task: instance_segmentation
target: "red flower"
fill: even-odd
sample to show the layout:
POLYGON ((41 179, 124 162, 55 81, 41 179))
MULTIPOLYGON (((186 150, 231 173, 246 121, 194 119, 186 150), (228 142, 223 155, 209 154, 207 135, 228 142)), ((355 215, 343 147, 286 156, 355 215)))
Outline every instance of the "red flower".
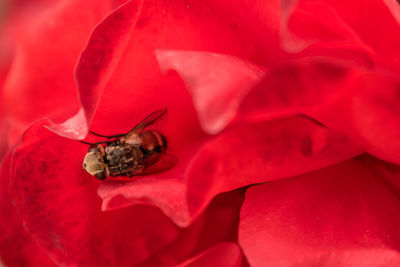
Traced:
POLYGON ((13 154, 4 160, 1 176, 1 225, 0 254, 5 265, 66 266, 249 266, 368 266, 400 264, 397 214, 400 166, 399 88, 399 5, 394 1, 369 0, 346 3, 339 1, 267 1, 143 1, 135 0, 122 3, 111 1, 60 1, 37 13, 20 31, 14 29, 16 52, 3 87, 4 117, 10 130, 5 132, 10 145, 28 124, 35 120, 25 131, 13 154), (157 126, 167 136, 170 151, 180 159, 172 169, 126 181, 98 181, 87 173, 81 174, 83 158, 88 147, 77 141, 86 137, 89 129, 107 135, 125 132, 151 112, 164 107, 168 107, 168 116, 157 126))

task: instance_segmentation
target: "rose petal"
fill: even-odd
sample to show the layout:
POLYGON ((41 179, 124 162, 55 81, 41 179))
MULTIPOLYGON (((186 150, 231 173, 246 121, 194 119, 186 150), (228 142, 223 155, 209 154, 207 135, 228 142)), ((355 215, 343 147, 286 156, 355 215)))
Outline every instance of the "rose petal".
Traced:
POLYGON ((256 86, 244 99, 238 112, 244 120, 249 117, 253 118, 279 116, 286 114, 308 113, 308 111, 323 107, 336 100, 352 86, 359 73, 349 66, 330 59, 312 58, 305 59, 288 61, 277 66, 269 72, 265 79, 256 86))
POLYGON ((14 59, 5 86, 4 102, 13 122, 26 125, 43 116, 47 116, 54 120, 59 121, 65 120, 80 108, 73 78, 73 68, 79 54, 86 41, 89 34, 95 24, 107 13, 111 10, 108 1, 81 1, 59 1, 50 7, 34 13, 35 16, 24 16, 22 26, 12 32, 16 39, 17 46, 14 59))
POLYGON ((355 142, 363 146, 365 150, 381 158, 398 164, 400 160, 397 152, 400 148, 399 142, 400 138, 400 112, 396 104, 399 100, 400 78, 382 71, 367 71, 354 68, 350 65, 343 64, 330 60, 306 59, 289 62, 278 67, 270 72, 268 76, 251 91, 243 101, 239 110, 242 119, 265 119, 289 114, 304 113, 316 119, 331 128, 344 133, 355 142))
POLYGON ((400 67, 398 57, 400 56, 398 49, 400 42, 400 29, 398 19, 398 4, 393 1, 368 0, 366 1, 352 1, 350 4, 345 1, 290 1, 289 5, 285 0, 284 17, 282 33, 284 47, 294 52, 299 52, 311 44, 302 55, 325 55, 336 58, 340 58, 364 64, 366 66, 373 64, 386 68, 391 68, 398 71, 400 67), (368 10, 372 12, 360 12, 354 13, 354 10, 368 10))
POLYGON ((10 173, 11 153, 2 163, 0 178, 0 230, 2 234, 0 236, 0 255, 1 261, 7 266, 55 266, 50 259, 46 252, 41 248, 37 244, 25 230, 23 227, 22 221, 15 207, 9 192, 10 173))
POLYGON ((9 151, 9 144, 8 140, 10 132, 10 125, 9 121, 4 118, 3 119, 0 113, 0 162, 2 162, 3 158, 6 156, 9 151))
MULTIPOLYGON (((99 187, 98 194, 103 199, 102 210, 111 210, 141 203, 155 206, 159 208, 175 223, 181 227, 187 227, 191 220, 187 209, 186 198, 186 186, 183 181, 183 177, 189 162, 193 155, 198 152, 199 145, 194 142, 184 150, 182 148, 177 155, 179 161, 172 168, 158 173, 135 177, 132 179, 125 179, 122 181, 113 181, 109 179, 101 183, 99 187)), ((157 163, 153 166, 157 167, 157 163)))
POLYGON ((42 127, 45 122, 34 123, 27 131, 20 146, 14 153, 12 171, 12 191, 26 228, 40 245, 47 249, 57 263, 67 265, 102 266, 131 266, 144 260, 160 248, 174 239, 179 231, 159 210, 151 207, 139 206, 107 212, 100 211, 100 205, 96 192, 98 182, 88 174, 82 175, 81 161, 87 149, 86 145, 55 135, 42 127))
POLYGON ((146 204, 158 207, 180 227, 186 227, 190 221, 189 215, 187 209, 185 196, 186 188, 181 179, 160 179, 156 176, 146 176, 146 179, 136 179, 135 181, 127 183, 125 182, 109 181, 100 185, 98 193, 103 200, 102 206, 102 210, 111 210, 137 204, 146 204))
POLYGON ((50 121, 50 125, 45 125, 46 128, 61 136, 68 138, 75 139, 84 139, 88 132, 88 130, 87 121, 84 113, 84 109, 81 108, 76 115, 70 118, 64 122, 59 124, 55 124, 51 122, 50 121))
POLYGON ((251 266, 265 266, 265 262, 272 266, 344 266, 397 266, 400 262, 400 255, 398 251, 400 244, 400 236, 398 228, 400 218, 397 214, 400 207, 398 190, 400 189, 400 167, 383 162, 369 156, 363 156, 317 171, 309 173, 289 179, 268 183, 250 188, 246 194, 246 199, 242 208, 239 231, 239 242, 251 266))
POLYGON ((360 134, 368 143, 369 152, 381 158, 395 163, 400 164, 400 108, 398 104, 400 100, 400 77, 396 77, 383 75, 374 75, 367 72, 365 80, 360 88, 364 92, 353 99, 354 121, 354 126, 360 134), (381 88, 385 88, 383 91, 381 88))
POLYGON ((0 6, 1 13, 0 14, 0 87, 2 87, 10 67, 13 60, 16 43, 16 36, 21 30, 26 29, 31 22, 37 17, 39 13, 44 11, 49 8, 58 1, 42 0, 27 1, 25 0, 15 0, 11 1, 1 1, 0 6))
POLYGON ((399 4, 397 0, 384 0, 384 4, 385 3, 396 20, 399 25, 400 23, 400 11, 399 4))
POLYGON ((380 72, 367 72, 359 72, 358 77, 353 82, 351 87, 340 97, 331 102, 321 106, 310 114, 330 127, 344 132, 362 144, 367 151, 383 159, 396 163, 400 163, 400 157, 398 152, 400 148, 400 110, 398 106, 400 99, 400 77, 380 72))
POLYGON ((102 93, 120 59, 135 25, 142 5, 142 1, 129 1, 120 7, 105 18, 93 31, 87 44, 81 55, 77 66, 75 72, 79 93, 81 103, 83 108, 75 116, 60 124, 47 127, 59 135, 73 139, 82 139, 88 134, 88 125, 91 121, 102 93))
POLYGON ((237 234, 239 214, 241 205, 244 199, 244 190, 237 190, 221 194, 215 197, 201 216, 189 226, 181 231, 178 238, 163 248, 142 264, 141 267, 152 266, 174 266, 198 255, 223 242, 237 242, 237 234))
POLYGON ((95 29, 91 35, 87 45, 81 54, 75 73, 78 85, 81 103, 84 108, 86 117, 90 123, 98 103, 103 91, 110 79, 125 49, 138 19, 143 1, 128 1, 104 19, 95 29))
POLYGON ((182 267, 187 266, 187 267, 216 266, 237 266, 237 267, 241 266, 241 257, 242 253, 238 245, 234 243, 230 242, 225 242, 213 247, 191 259, 183 263, 178 265, 178 266, 182 267))
POLYGON ((333 8, 324 2, 318 1, 292 1, 291 5, 286 6, 284 10, 285 16, 282 26, 281 34, 283 47, 289 52, 302 54, 299 56, 329 56, 338 59, 338 58, 360 63, 366 66, 371 66, 374 61, 374 52, 368 45, 364 43, 353 29, 337 14, 333 8))
POLYGON ((358 155, 362 150, 353 143, 345 136, 324 127, 305 117, 298 116, 273 121, 253 124, 246 124, 223 133, 203 147, 192 161, 192 166, 189 166, 186 176, 188 205, 191 216, 195 218, 216 194, 252 184, 278 179, 303 173, 324 167, 358 155))
MULTIPOLYGON (((269 1, 257 0, 241 1, 217 0, 215 1, 208 1, 205 4, 211 7, 213 14, 221 20, 222 24, 226 22, 231 22, 230 27, 238 31, 237 36, 231 45, 238 45, 239 42, 245 42, 249 47, 245 50, 241 52, 242 55, 234 53, 232 54, 255 63, 259 65, 270 66, 288 56, 283 50, 279 38, 280 25, 282 17, 281 10, 282 1, 276 0, 269 1), (244 55, 254 51, 256 52, 249 57, 244 55)), ((227 53, 226 50, 219 53, 227 53)), ((215 37, 220 39, 221 35, 215 37)))
POLYGON ((390 9, 387 5, 388 1, 374 0, 363 0, 347 2, 345 1, 340 1, 330 0, 325 2, 330 5, 335 11, 353 30, 359 36, 362 41, 372 48, 375 54, 375 62, 379 67, 388 68, 399 71, 400 54, 398 48, 400 45, 400 26, 394 15, 396 12, 394 8, 390 9), (355 15, 354 10, 368 10, 372 12, 359 12, 355 15))
POLYGON ((156 55, 162 71, 172 69, 178 72, 185 82, 187 88, 192 97, 194 105, 199 117, 200 123, 205 131, 210 134, 218 134, 233 119, 242 100, 255 84, 259 82, 265 73, 262 69, 240 59, 229 56, 219 54, 204 52, 169 50, 157 50, 156 55))

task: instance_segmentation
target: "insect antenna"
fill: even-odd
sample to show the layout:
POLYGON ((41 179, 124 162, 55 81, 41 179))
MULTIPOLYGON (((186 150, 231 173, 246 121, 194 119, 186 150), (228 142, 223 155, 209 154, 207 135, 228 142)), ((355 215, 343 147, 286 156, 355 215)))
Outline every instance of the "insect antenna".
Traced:
POLYGON ((108 135, 103 135, 96 133, 92 131, 89 131, 89 133, 90 133, 97 136, 102 137, 109 139, 118 137, 122 137, 126 135, 127 134, 119 134, 107 136, 108 135))
POLYGON ((106 140, 108 141, 103 141, 92 143, 87 142, 80 140, 79 141, 79 142, 89 145, 94 145, 106 143, 110 143, 110 141, 106 140))

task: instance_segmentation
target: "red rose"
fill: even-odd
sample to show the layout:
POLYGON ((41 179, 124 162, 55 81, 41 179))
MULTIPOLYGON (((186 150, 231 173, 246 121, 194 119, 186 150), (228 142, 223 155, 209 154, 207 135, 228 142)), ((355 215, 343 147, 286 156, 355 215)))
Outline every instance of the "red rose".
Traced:
MULTIPOLYGON (((11 145, 30 122, 12 156, 4 158, 0 180, 1 217, 0 255, 6 266, 176 266, 356 266, 399 265, 397 215, 400 163, 399 84, 399 7, 396 2, 371 0, 348 3, 333 1, 267 1, 136 1, 117 2, 112 1, 62 1, 49 5, 24 21, 21 30, 11 30, 15 35, 15 54, 3 87, 4 119, 11 129, 4 132, 11 145), (107 135, 126 132, 147 115, 163 107, 168 107, 168 114, 158 127, 167 136, 170 151, 178 157, 178 163, 169 170, 122 181, 108 180, 100 182, 87 173, 81 174, 83 158, 89 147, 77 141, 86 137, 89 129, 107 135)), ((91 136, 86 141, 98 140, 91 136)))

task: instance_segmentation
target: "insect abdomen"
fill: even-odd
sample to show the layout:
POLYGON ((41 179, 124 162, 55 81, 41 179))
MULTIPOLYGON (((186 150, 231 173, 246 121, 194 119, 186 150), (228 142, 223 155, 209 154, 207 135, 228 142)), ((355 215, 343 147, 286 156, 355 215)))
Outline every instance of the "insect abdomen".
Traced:
POLYGON ((156 131, 146 131, 138 134, 141 141, 141 148, 146 151, 147 151, 151 154, 160 153, 165 152, 167 148, 167 144, 165 136, 160 133, 156 131))

